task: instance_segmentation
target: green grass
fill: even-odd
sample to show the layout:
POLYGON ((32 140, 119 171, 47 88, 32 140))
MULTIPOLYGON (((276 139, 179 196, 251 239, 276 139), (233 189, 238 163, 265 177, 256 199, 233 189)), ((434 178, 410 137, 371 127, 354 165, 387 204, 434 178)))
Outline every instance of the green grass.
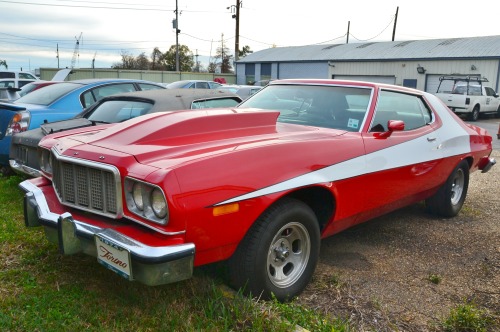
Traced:
POLYGON ((431 274, 427 277, 427 281, 428 280, 434 284, 438 284, 441 283, 442 279, 442 277, 436 274, 431 274))
POLYGON ((493 327, 494 321, 492 317, 484 310, 478 309, 473 302, 471 303, 466 302, 451 309, 449 315, 445 318, 441 324, 442 330, 448 332, 462 331, 467 332, 487 332, 493 327))
POLYGON ((22 193, 17 186, 23 178, 15 176, 7 177, 0 176, 0 325, 2 331, 160 331, 293 331, 296 324, 313 331, 349 331, 349 325, 341 320, 325 316, 295 303, 282 304, 275 301, 264 302, 250 299, 225 287, 223 281, 201 269, 196 269, 192 279, 164 286, 150 287, 123 279, 98 264, 94 258, 82 254, 61 257, 56 246, 47 241, 42 228, 25 228, 23 218, 22 193))

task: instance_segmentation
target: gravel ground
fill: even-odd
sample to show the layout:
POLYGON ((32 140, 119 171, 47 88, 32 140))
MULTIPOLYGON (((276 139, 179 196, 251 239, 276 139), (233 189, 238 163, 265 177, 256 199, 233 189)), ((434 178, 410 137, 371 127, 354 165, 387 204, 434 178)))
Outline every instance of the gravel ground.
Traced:
MULTIPOLYGON (((493 317, 493 326, 487 331, 500 331, 500 163, 486 174, 475 172, 471 175, 468 195, 464 207, 457 217, 449 219, 440 219, 426 213, 423 203, 405 208, 350 229, 323 241, 320 262, 312 282, 298 301, 326 314, 347 319, 360 331, 430 331, 439 330, 438 323, 448 316, 452 308, 470 301, 493 317)), ((500 151, 496 150, 491 155, 500 162, 500 151)))

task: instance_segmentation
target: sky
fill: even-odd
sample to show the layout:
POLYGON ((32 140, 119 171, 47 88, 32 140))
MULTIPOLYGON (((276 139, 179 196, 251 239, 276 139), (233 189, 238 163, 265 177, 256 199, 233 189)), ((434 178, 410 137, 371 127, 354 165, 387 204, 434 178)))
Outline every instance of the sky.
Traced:
MULTIPOLYGON (((234 56, 236 29, 236 20, 232 18, 237 0, 143 0, 139 2, 130 0, 0 0, 0 60, 5 60, 11 70, 34 70, 38 68, 63 68, 71 66, 77 40, 79 51, 75 57, 75 68, 91 68, 93 59, 95 68, 109 68, 116 63, 120 63, 122 53, 136 56, 144 52, 148 58, 156 46, 164 53, 176 42, 176 34, 172 22, 175 17, 176 4, 178 9, 179 45, 186 45, 206 68, 209 59, 215 55, 216 49, 224 45, 234 56)), ((500 35, 500 0, 485 0, 472 4, 446 0, 355 0, 345 1, 323 0, 242 0, 240 11, 240 48, 248 45, 253 52, 272 47, 298 46, 317 44, 342 44, 347 42, 347 32, 349 28, 349 43, 380 42, 391 41, 396 17, 395 41, 500 35)))

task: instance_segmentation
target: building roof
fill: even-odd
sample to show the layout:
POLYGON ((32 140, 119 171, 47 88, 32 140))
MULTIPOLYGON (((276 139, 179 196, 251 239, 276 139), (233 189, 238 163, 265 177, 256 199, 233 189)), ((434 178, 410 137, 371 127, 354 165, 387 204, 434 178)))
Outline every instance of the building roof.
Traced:
POLYGON ((384 61, 405 60, 454 59, 481 58, 486 59, 491 58, 496 59, 500 58, 500 36, 484 36, 482 37, 419 40, 380 42, 371 42, 327 45, 309 45, 303 46, 270 48, 252 53, 236 62, 241 63, 289 62, 310 62, 334 60, 339 61, 384 61))

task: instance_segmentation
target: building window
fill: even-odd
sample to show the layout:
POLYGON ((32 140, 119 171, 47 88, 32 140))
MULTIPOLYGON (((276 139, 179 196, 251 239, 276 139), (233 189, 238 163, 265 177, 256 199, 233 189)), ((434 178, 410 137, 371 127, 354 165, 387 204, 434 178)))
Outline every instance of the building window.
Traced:
POLYGON ((270 63, 264 63, 266 64, 261 64, 261 75, 260 79, 263 80, 270 80, 271 78, 271 73, 272 67, 270 63))
POLYGON ((245 67, 245 74, 246 84, 251 84, 255 82, 255 64, 246 64, 245 67))

